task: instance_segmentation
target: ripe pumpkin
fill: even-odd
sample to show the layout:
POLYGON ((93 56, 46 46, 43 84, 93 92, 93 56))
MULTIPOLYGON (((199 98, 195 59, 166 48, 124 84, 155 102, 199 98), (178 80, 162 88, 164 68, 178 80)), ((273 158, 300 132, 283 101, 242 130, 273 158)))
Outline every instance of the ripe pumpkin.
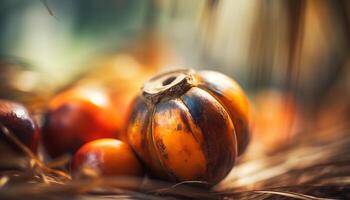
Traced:
POLYGON ((248 101, 243 91, 235 81, 220 73, 212 71, 177 70, 158 75, 144 84, 140 94, 134 101, 126 130, 128 141, 154 176, 171 181, 200 180, 212 184, 216 184, 226 176, 232 168, 236 160, 246 149, 249 139, 249 121, 250 115, 248 101))

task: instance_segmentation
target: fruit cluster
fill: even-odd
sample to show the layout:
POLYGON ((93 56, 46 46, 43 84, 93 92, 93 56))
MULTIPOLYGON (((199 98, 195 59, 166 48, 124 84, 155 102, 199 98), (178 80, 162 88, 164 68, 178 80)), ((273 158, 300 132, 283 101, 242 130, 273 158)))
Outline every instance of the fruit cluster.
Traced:
POLYGON ((23 144, 36 154, 38 147, 38 143, 42 143, 44 149, 52 159, 67 155, 73 155, 70 167, 75 175, 87 169, 93 171, 102 176, 143 176, 145 171, 154 177, 176 182, 188 180, 196 180, 205 181, 211 184, 215 184, 222 180, 229 172, 237 159, 245 150, 249 141, 250 129, 250 113, 247 99, 243 91, 237 83, 228 77, 218 72, 208 71, 179 70, 161 74, 144 83, 140 93, 131 105, 129 115, 125 116, 120 115, 116 106, 111 104, 111 98, 103 91, 89 88, 75 88, 61 93, 54 97, 48 105, 40 131, 37 124, 28 110, 21 104, 4 100, 0 100, 0 138, 2 143, 6 144, 12 149, 20 153, 3 132, 9 131, 23 144))

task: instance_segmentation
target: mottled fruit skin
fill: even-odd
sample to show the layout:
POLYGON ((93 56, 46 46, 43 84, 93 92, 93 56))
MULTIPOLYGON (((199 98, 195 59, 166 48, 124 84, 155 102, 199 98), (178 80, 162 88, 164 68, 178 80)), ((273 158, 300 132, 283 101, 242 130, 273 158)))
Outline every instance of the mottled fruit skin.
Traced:
POLYGON ((226 109, 231 118, 235 128, 236 132, 237 141, 238 147, 238 155, 240 155, 245 151, 250 140, 250 130, 251 112, 249 107, 249 103, 246 96, 240 86, 232 79, 221 73, 213 71, 199 71, 197 76, 199 81, 198 86, 202 88, 212 94, 226 109))
POLYGON ((118 138, 117 132, 120 124, 114 111, 110 104, 108 97, 104 93, 98 92, 83 91, 76 89, 59 95, 51 101, 49 109, 45 116, 44 124, 42 129, 43 137, 43 143, 50 156, 54 158, 67 154, 73 155, 83 144, 101 138, 118 138))
POLYGON ((144 174, 143 168, 133 151, 131 147, 126 143, 119 140, 113 139, 100 139, 88 143, 84 145, 78 150, 74 156, 72 163, 72 169, 73 173, 77 173, 85 167, 89 168, 91 170, 96 170, 97 173, 102 176, 143 176, 144 174))
MULTIPOLYGON (((16 136, 19 141, 25 145, 31 150, 35 153, 37 152, 38 145, 40 137, 40 133, 37 125, 30 113, 26 108, 26 107, 21 104, 6 100, 0 100, 0 121, 1 125, 5 126, 8 130, 16 136)), ((0 129, 0 139, 3 144, 8 146, 16 152, 20 153, 21 151, 18 146, 17 146, 8 138, 3 133, 2 129, 0 129)))
POLYGON ((159 75, 145 83, 141 94, 135 100, 129 118, 129 123, 126 129, 129 143, 150 170, 152 174, 160 178, 176 182, 180 181, 193 180, 205 181, 211 184, 216 184, 226 176, 232 168, 237 157, 244 152, 248 144, 250 132, 249 128, 250 116, 248 101, 243 91, 236 82, 224 75, 217 72, 207 71, 180 70, 159 75))

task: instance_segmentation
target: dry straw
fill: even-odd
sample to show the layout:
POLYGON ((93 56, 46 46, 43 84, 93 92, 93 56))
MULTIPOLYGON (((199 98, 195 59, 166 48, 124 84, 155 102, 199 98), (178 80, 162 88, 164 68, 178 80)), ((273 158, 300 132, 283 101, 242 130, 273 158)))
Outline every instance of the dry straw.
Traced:
MULTIPOLYGON (((350 140, 342 138, 334 141, 320 142, 308 138, 302 139, 289 147, 274 154, 242 162, 238 164, 225 180, 210 190, 204 182, 185 182, 174 184, 146 178, 142 180, 128 177, 112 177, 88 179, 80 179, 72 180, 68 172, 47 167, 58 164, 44 164, 5 127, 1 126, 3 133, 24 151, 27 156, 25 160, 27 165, 14 170, 2 172, 2 176, 0 180, 0 199, 130 199, 288 199, 292 198, 299 199, 350 199, 350 140)), ((333 127, 332 130, 321 130, 325 132, 349 132, 342 126, 338 129, 333 127)), ((9 162, 14 160, 8 158, 9 162)))

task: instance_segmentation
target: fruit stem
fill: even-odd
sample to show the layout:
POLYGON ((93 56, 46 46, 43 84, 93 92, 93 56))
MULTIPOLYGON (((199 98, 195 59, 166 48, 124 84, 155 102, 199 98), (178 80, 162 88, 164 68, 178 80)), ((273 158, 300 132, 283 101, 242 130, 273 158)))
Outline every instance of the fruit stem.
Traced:
POLYGON ((150 103, 154 105, 162 101, 168 100, 174 98, 180 97, 182 95, 195 85, 194 71, 189 69, 183 69, 181 70, 177 70, 164 73, 154 77, 148 81, 143 84, 142 90, 142 94, 145 99, 150 103))

